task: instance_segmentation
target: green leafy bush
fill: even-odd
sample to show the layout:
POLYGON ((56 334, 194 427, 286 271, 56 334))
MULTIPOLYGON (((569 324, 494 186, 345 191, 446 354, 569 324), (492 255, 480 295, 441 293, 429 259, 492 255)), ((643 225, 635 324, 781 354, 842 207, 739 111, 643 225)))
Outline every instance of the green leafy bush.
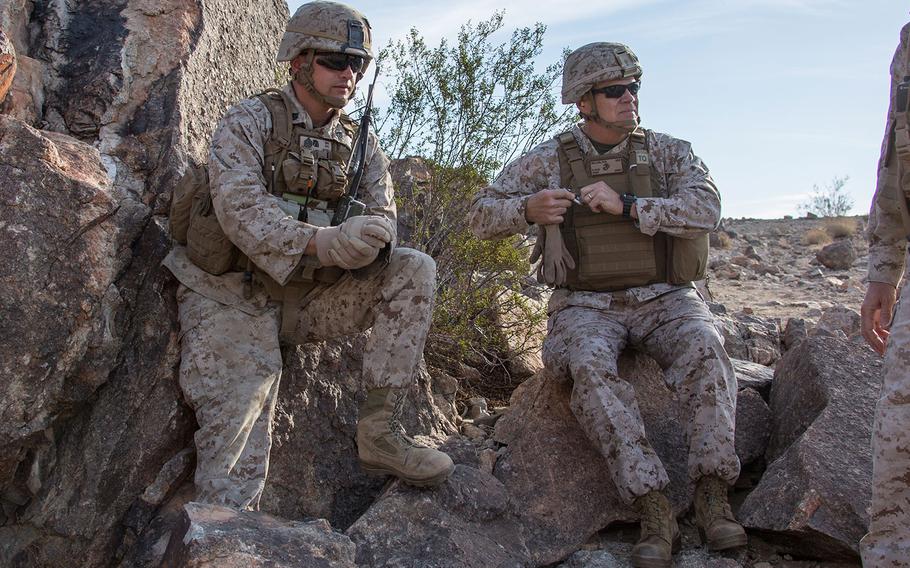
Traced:
POLYGON ((467 358, 484 366, 497 366, 499 353, 508 345, 522 344, 520 335, 529 333, 545 315, 525 301, 519 292, 530 283, 527 239, 521 235, 499 241, 477 241, 465 220, 474 195, 512 159, 571 124, 574 109, 558 105, 556 97, 562 66, 555 63, 538 72, 534 61, 541 51, 545 27, 541 24, 516 30, 502 43, 493 40, 503 26, 502 12, 485 21, 463 25, 453 45, 444 40, 435 48, 428 47, 417 30, 382 51, 379 59, 389 83, 390 103, 376 114, 383 149, 393 158, 424 156, 429 180, 398 192, 403 244, 431 254, 437 262, 438 290, 431 337, 453 361, 467 358), (522 326, 502 327, 503 315, 525 308, 528 317, 522 326))

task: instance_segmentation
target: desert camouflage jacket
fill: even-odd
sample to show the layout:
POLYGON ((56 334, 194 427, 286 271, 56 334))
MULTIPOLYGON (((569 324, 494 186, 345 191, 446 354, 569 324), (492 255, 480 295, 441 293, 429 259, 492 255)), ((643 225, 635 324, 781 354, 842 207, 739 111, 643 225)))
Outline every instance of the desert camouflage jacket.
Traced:
MULTIPOLYGON (((228 109, 215 131, 211 142, 209 160, 210 185, 215 212, 223 229, 232 242, 260 268, 279 283, 285 284, 298 266, 308 243, 316 231, 316 227, 292 218, 279 206, 280 198, 268 192, 263 172, 265 142, 269 137, 272 124, 270 113, 262 102, 255 98, 244 100, 228 109)), ((366 168, 361 182, 359 197, 367 206, 367 213, 388 217, 395 227, 396 211, 388 159, 378 145, 378 138, 370 132, 366 158, 366 168)), ((183 247, 177 246, 164 263, 182 283, 194 290, 224 303, 242 304, 240 289, 235 290, 232 279, 209 275, 188 261, 183 247)), ((319 130, 325 137, 350 147, 353 141, 340 123, 341 111, 337 111, 328 124, 319 130)), ((297 100, 290 82, 283 88, 295 104, 293 122, 307 128, 313 128, 311 119, 297 100)))
POLYGON ((910 187, 901 187, 901 177, 898 160, 893 147, 893 131, 896 119, 896 95, 898 83, 906 76, 910 75, 910 23, 901 30, 901 41, 895 53, 891 66, 891 79, 890 104, 878 168, 876 191, 872 203, 869 219, 867 236, 869 241, 868 274, 868 281, 888 283, 897 286, 904 271, 907 245, 907 233, 902 220, 901 201, 904 197, 904 192, 910 191, 910 187))
MULTIPOLYGON (((705 165, 693 152, 689 143, 661 133, 645 130, 652 167, 659 173, 660 187, 654 189, 659 197, 639 198, 637 204, 640 230, 649 236, 661 231, 680 238, 691 238, 715 229, 720 219, 720 195, 705 165)), ((472 229, 479 238, 496 239, 527 231, 529 226, 523 215, 523 201, 540 190, 560 187, 560 172, 556 138, 544 142, 508 165, 492 184, 481 190, 474 200, 469 218, 472 229)), ((559 290, 552 295, 549 308, 551 312, 569 305, 581 305, 606 309, 613 301, 613 293, 559 290)), ((656 284, 623 291, 638 301, 644 301, 681 287, 668 284, 656 284)), ((572 131, 583 152, 587 154, 598 153, 578 124, 572 131)), ((604 155, 625 153, 628 138, 604 155)))

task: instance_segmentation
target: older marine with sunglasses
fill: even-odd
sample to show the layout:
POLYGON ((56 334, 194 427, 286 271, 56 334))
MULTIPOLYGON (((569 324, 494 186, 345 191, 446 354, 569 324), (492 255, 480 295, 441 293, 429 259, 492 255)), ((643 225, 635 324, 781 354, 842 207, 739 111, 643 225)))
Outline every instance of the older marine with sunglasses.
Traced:
MULTIPOLYGON (((243 509, 256 509, 266 481, 279 381, 283 368, 282 345, 305 344, 373 329, 364 345, 362 373, 351 379, 364 385, 355 439, 362 472, 393 476, 420 487, 442 484, 455 468, 446 453, 418 444, 404 433, 398 420, 422 353, 430 323, 435 287, 435 264, 427 254, 396 246, 396 208, 388 161, 373 132, 366 133, 343 112, 372 58, 370 25, 362 13, 335 2, 312 2, 301 6, 289 21, 278 51, 277 61, 289 62, 291 80, 280 90, 271 90, 236 104, 225 113, 212 138, 208 167, 212 211, 225 236, 236 249, 236 261, 227 272, 208 273, 198 258, 212 243, 187 237, 187 247, 176 246, 164 263, 181 282, 178 293, 182 356, 179 383, 197 418, 196 500, 243 509), (335 210, 355 195, 364 214, 335 216, 335 210)), ((325 516, 316 503, 308 515, 325 516)), ((337 454, 339 447, 325 447, 326 454, 337 454)))
POLYGON ((667 497, 668 473, 648 441, 633 387, 618 375, 617 358, 627 346, 649 353, 662 367, 666 384, 675 391, 682 407, 688 441, 688 475, 696 487, 694 516, 709 549, 720 550, 746 545, 747 536, 730 511, 726 490, 738 477, 740 466, 734 447, 736 378, 711 314, 692 282, 703 278, 707 258, 707 235, 720 221, 720 197, 704 163, 693 153, 690 143, 640 126, 639 108, 642 70, 633 51, 621 43, 593 43, 577 49, 566 59, 562 85, 562 102, 576 105, 582 120, 572 129, 546 141, 507 166, 494 182, 475 197, 470 216, 473 231, 480 238, 496 239, 523 232, 537 224, 537 243, 531 260, 539 259, 538 279, 554 288, 548 307, 548 331, 542 357, 549 375, 574 381, 570 406, 583 430, 608 463, 610 482, 641 517, 641 535, 631 554, 632 565, 641 568, 669 568, 680 537, 674 509, 667 497))

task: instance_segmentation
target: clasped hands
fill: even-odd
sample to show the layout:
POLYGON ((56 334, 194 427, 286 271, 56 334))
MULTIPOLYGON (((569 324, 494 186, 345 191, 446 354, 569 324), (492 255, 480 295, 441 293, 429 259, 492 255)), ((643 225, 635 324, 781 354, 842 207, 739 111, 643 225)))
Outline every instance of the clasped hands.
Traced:
MULTIPOLYGON (((565 213, 572 204, 575 197, 574 192, 560 188, 554 188, 539 191, 530 197, 526 204, 525 216, 527 221, 540 225, 558 224, 563 222, 565 213)), ((602 180, 580 188, 581 201, 593 211, 620 215, 623 210, 623 204, 620 195, 602 180)))
POLYGON ((372 263, 377 257, 381 249, 393 240, 394 232, 391 222, 385 217, 375 215, 353 216, 336 227, 320 227, 313 238, 315 243, 316 253, 323 266, 336 266, 348 270, 362 268, 372 263))

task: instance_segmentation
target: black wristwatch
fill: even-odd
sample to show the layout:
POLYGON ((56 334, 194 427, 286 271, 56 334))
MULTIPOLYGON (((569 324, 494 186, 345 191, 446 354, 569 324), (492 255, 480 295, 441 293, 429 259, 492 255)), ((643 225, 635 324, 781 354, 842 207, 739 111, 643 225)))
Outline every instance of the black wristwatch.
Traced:
POLYGON ((631 209, 632 205, 636 203, 637 198, 634 194, 630 193, 624 193, 620 195, 623 205, 622 216, 625 218, 631 218, 631 209))

